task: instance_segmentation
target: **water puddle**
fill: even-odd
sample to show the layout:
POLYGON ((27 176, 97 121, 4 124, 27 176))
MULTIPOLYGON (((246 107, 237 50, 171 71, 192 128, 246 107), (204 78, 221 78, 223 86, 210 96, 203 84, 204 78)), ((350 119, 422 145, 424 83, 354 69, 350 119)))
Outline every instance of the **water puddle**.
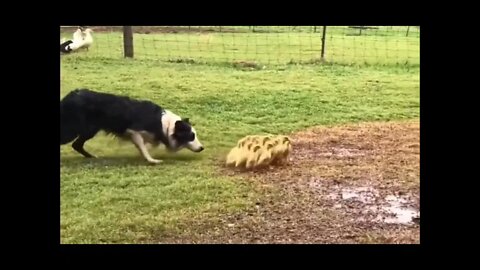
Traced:
POLYGON ((358 221, 364 221, 369 220, 373 222, 381 222, 391 224, 399 224, 410 225, 420 218, 419 210, 411 206, 415 203, 407 196, 389 195, 383 198, 380 195, 377 189, 370 187, 347 187, 345 188, 338 188, 336 191, 326 195, 326 198, 330 200, 335 200, 334 208, 344 208, 344 206, 348 206, 347 208, 358 213, 363 217, 359 217, 358 221), (368 217, 375 217, 372 219, 368 219, 368 217))
POLYGON ((410 224, 414 222, 414 219, 419 217, 419 211, 412 207, 408 206, 411 202, 404 198, 398 196, 392 195, 388 195, 385 199, 387 205, 382 207, 382 209, 388 216, 383 216, 380 214, 376 219, 382 219, 383 222, 392 224, 410 224))
POLYGON ((359 201, 363 203, 369 204, 375 202, 379 196, 378 191, 373 188, 369 187, 358 187, 354 188, 343 188, 341 191, 341 198, 344 200, 354 200, 359 201))

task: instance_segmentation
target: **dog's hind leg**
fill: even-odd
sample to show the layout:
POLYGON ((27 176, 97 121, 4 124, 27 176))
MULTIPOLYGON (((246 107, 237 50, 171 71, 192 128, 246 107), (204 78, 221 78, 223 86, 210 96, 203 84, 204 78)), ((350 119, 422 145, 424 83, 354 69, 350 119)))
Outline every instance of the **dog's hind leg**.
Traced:
POLYGON ((78 135, 76 132, 74 132, 67 130, 63 131, 62 129, 60 136, 60 145, 66 144, 72 141, 79 136, 78 135))
POLYGON ((94 130, 92 129, 82 134, 76 139, 72 145, 72 148, 82 155, 87 158, 95 158, 97 157, 89 153, 84 149, 84 145, 86 141, 94 137, 98 131, 99 130, 94 130))
POLYGON ((71 116, 67 115, 61 115, 60 130, 60 145, 66 144, 72 141, 78 137, 80 132, 78 131, 80 131, 77 124, 75 123, 79 123, 77 119, 71 116))
POLYGON ((145 159, 150 163, 155 164, 161 163, 162 161, 163 160, 158 160, 151 157, 145 145, 144 139, 140 133, 133 131, 129 131, 130 136, 132 141, 137 148, 145 159))

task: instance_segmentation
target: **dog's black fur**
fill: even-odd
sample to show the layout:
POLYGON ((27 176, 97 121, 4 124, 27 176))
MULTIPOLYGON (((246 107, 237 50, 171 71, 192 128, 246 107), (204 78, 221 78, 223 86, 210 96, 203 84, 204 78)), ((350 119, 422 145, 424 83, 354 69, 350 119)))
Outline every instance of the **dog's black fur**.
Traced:
MULTIPOLYGON (((61 125, 61 132, 60 145, 66 144, 74 140, 72 147, 78 152, 87 157, 94 157, 87 152, 83 148, 84 143, 95 136, 101 130, 117 136, 121 138, 125 138, 127 129, 137 131, 146 131, 154 136, 154 141, 159 144, 163 143, 167 149, 172 148, 167 138, 168 134, 164 134, 162 126, 162 118, 165 112, 163 108, 149 101, 131 99, 129 97, 97 92, 86 89, 76 89, 65 96, 60 103, 61 125)), ((183 119, 179 121, 176 121, 172 136, 174 137, 178 145, 183 145, 194 140, 196 135, 193 131, 188 119, 183 119)))

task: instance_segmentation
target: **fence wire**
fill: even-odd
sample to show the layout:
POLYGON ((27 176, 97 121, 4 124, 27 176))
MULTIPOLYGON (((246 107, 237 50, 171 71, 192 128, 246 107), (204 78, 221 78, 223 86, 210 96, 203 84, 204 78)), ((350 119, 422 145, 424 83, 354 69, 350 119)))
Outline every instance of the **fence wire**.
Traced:
MULTIPOLYGON (((327 62, 345 64, 395 64, 418 65, 420 56, 420 28, 416 26, 327 26, 324 32, 324 26, 133 26, 134 59, 154 59, 175 62, 251 62, 270 65, 294 63, 306 63, 327 62), (324 55, 322 55, 322 43, 324 47, 324 55), (326 42, 321 43, 324 37, 326 42)), ((96 57, 119 58, 124 57, 123 38, 123 26, 89 26, 93 31, 94 44, 86 51, 80 51, 72 54, 78 57, 96 57)), ((61 38, 71 39, 76 27, 62 26, 61 31, 61 38)))

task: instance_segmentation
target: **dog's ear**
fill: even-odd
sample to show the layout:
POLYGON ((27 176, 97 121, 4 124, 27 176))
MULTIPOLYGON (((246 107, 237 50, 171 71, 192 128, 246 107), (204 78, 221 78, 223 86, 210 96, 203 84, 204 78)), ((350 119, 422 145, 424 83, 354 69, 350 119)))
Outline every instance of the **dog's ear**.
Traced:
POLYGON ((176 121, 175 124, 175 130, 180 131, 186 131, 190 130, 191 127, 187 124, 186 124, 184 120, 180 121, 176 121))

